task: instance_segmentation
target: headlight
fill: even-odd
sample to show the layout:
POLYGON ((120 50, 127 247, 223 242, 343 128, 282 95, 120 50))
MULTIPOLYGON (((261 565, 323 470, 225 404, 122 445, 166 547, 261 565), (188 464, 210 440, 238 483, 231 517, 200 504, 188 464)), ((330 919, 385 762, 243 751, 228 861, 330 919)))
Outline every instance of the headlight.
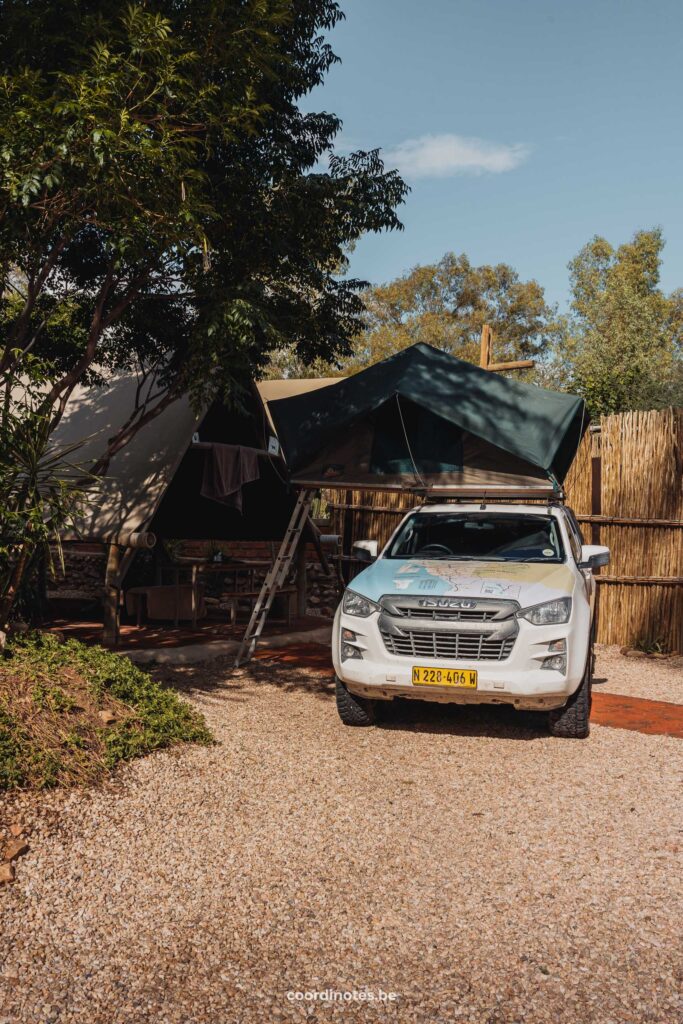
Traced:
POLYGON ((572 602, 570 597, 564 597, 519 610, 517 614, 518 618, 523 618, 535 625, 560 624, 568 622, 571 612, 572 602))
POLYGON ((344 613, 364 618, 369 616, 380 609, 378 604, 352 591, 347 589, 344 594, 342 607, 344 613))
POLYGON ((559 671, 564 674, 566 671, 566 655, 554 655, 544 659, 541 665, 542 669, 559 671))

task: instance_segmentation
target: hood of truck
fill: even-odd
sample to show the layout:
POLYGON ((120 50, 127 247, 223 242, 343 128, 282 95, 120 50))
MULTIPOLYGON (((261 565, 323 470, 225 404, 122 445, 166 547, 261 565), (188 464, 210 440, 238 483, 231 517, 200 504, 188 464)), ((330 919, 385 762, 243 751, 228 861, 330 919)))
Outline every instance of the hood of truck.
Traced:
POLYGON ((575 583, 575 576, 566 564, 522 563, 510 562, 380 558, 351 581, 350 589, 376 602, 384 595, 400 595, 426 597, 450 596, 502 598, 516 600, 524 607, 571 594, 575 583))

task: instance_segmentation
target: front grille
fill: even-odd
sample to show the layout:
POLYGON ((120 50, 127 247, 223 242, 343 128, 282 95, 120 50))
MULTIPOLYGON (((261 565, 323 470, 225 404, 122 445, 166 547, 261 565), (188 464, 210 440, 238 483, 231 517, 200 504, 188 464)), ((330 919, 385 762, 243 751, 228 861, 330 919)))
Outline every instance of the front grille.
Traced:
POLYGON ((512 636, 499 640, 488 639, 492 634, 482 633, 421 630, 405 629, 401 628, 401 635, 380 630, 387 651, 392 655, 445 659, 459 659, 477 661, 502 661, 510 655, 516 638, 512 636))
POLYGON ((399 617, 409 617, 413 619, 425 619, 433 621, 491 621, 497 613, 497 609, 483 608, 472 609, 450 608, 431 608, 396 606, 399 617))

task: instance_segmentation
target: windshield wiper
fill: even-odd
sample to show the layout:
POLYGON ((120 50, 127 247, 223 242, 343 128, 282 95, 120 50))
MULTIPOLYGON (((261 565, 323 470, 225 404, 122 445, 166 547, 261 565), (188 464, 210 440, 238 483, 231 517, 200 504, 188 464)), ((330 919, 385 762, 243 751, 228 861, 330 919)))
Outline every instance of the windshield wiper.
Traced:
POLYGON ((417 559, 434 560, 476 561, 507 561, 503 556, 493 555, 459 555, 453 554, 449 555, 439 554, 418 554, 410 556, 417 559))
POLYGON ((560 562, 559 556, 550 557, 532 556, 534 557, 525 558, 518 561, 525 563, 547 563, 552 564, 560 562))
POLYGON ((489 554, 484 554, 480 555, 465 555, 451 556, 457 560, 474 561, 480 561, 484 562, 489 561, 504 561, 508 560, 504 556, 489 554))

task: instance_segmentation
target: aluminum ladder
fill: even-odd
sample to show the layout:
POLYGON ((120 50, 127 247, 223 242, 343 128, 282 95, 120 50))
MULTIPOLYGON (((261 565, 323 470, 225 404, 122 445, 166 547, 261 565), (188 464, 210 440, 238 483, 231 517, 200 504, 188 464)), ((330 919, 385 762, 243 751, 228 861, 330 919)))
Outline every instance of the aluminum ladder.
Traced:
POLYGON ((310 490, 300 490, 287 528, 277 555, 265 578, 253 610, 234 663, 235 669, 252 657, 258 639, 262 632, 275 596, 286 580, 304 528, 308 519, 315 491, 310 490))

